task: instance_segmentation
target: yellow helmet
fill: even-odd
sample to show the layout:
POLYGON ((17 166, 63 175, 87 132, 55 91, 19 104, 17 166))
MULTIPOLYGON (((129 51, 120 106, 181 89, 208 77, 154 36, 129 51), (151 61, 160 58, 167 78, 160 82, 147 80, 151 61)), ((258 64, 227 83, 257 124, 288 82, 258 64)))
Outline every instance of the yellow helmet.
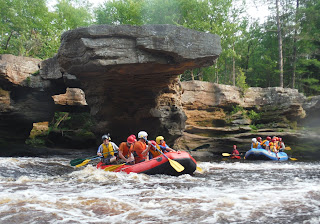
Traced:
POLYGON ((160 144, 160 141, 165 139, 164 138, 163 136, 158 136, 156 139, 157 144, 160 144))

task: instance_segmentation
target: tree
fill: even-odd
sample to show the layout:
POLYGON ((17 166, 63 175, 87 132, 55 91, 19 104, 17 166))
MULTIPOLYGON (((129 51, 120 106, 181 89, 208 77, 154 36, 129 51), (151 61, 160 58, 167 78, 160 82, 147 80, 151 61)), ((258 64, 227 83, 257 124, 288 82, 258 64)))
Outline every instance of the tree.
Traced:
POLYGON ((34 56, 42 58, 48 56, 48 52, 45 51, 45 47, 48 43, 47 37, 53 33, 51 32, 50 19, 52 15, 48 10, 45 0, 38 0, 34 1, 30 0, 0 0, 1 19, 0 30, 0 47, 1 45, 0 53, 8 53, 23 56, 34 56))
POLYGON ((282 44, 282 40, 281 27, 279 11, 279 0, 276 0, 276 18, 277 26, 278 44, 278 52, 279 54, 278 63, 280 74, 280 87, 283 87, 283 59, 282 44))
POLYGON ((60 45, 60 37, 63 32, 69 29, 73 29, 82 26, 86 26, 92 24, 92 15, 88 9, 90 10, 90 6, 87 0, 79 1, 81 0, 59 0, 57 4, 54 7, 56 11, 50 12, 46 4, 46 0, 0 0, 0 11, 1 15, 0 32, 0 53, 6 53, 15 55, 37 57, 43 59, 53 56, 57 51, 60 45), (72 5, 78 5, 76 7, 72 5))

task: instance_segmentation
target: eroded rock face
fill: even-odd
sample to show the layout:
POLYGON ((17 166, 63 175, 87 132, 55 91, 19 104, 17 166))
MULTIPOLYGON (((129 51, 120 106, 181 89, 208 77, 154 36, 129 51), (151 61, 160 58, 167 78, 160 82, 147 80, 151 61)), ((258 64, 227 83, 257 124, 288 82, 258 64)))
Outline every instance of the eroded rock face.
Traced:
POLYGON ((319 106, 319 97, 314 97, 308 101, 305 96, 294 89, 281 88, 277 87, 263 88, 250 88, 243 93, 239 88, 233 86, 197 81, 182 82, 182 87, 184 91, 181 98, 183 107, 187 117, 186 125, 186 129, 182 137, 177 140, 175 148, 190 149, 203 145, 210 144, 210 150, 217 152, 225 151, 229 152, 232 148, 232 144, 237 144, 239 148, 247 151, 251 143, 251 138, 259 136, 263 137, 270 136, 282 136, 288 145, 296 146, 301 142, 313 142, 317 133, 303 130, 298 127, 300 123, 315 123, 319 126, 319 115, 315 117, 315 112, 319 106))
POLYGON ((54 104, 48 89, 50 86, 50 81, 42 80, 38 73, 40 65, 40 60, 26 57, 18 57, 11 55, 0 55, 0 118, 0 142, 16 142, 14 143, 24 142, 28 136, 33 126, 33 123, 38 122, 51 120, 54 112, 54 104))
POLYGON ((61 46, 58 53, 58 61, 64 72, 76 76, 80 82, 85 93, 87 102, 91 109, 91 114, 97 119, 98 123, 95 132, 103 134, 109 132, 114 136, 124 139, 131 134, 135 134, 141 130, 146 130, 149 134, 149 138, 154 138, 159 134, 166 136, 168 143, 181 135, 184 128, 186 118, 181 106, 180 98, 181 94, 180 84, 177 77, 186 70, 199 67, 212 65, 221 52, 220 39, 217 35, 199 32, 181 27, 169 25, 157 25, 135 26, 124 25, 116 26, 100 25, 69 31, 63 34, 61 46))

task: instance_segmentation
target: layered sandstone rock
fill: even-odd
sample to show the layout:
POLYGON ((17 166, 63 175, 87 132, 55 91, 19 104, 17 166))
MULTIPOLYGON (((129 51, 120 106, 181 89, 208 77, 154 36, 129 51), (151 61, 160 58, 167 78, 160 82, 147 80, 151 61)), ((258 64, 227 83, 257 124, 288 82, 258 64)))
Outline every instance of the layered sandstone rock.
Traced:
MULTIPOLYGON (((0 55, 0 137, 0 143, 24 143, 28 137, 34 125, 39 122, 51 122, 55 111, 60 111, 59 106, 63 106, 63 97, 57 96, 55 102, 51 96, 62 94, 66 94, 64 102, 75 108, 75 101, 78 108, 87 107, 83 92, 81 95, 81 90, 73 88, 66 92, 66 83, 75 83, 70 75, 64 75, 60 72, 60 68, 55 57, 44 62, 38 59, 26 57, 21 57, 10 55, 0 55)), ((74 84, 71 86, 77 86, 74 84)))
POLYGON ((1 103, 0 110, 0 142, 24 142, 28 136, 35 122, 46 121, 51 120, 54 112, 54 104, 50 94, 46 90, 50 85, 50 81, 42 80, 38 73, 40 64, 40 60, 38 59, 23 57, 18 57, 11 55, 0 55, 0 99, 1 103))
POLYGON ((122 140, 132 133, 136 134, 139 130, 146 130, 152 139, 159 134, 165 135, 168 142, 172 142, 177 137, 181 135, 185 125, 186 118, 181 106, 180 95, 180 85, 177 77, 186 70, 204 66, 212 65, 221 52, 220 39, 217 35, 199 32, 181 27, 169 25, 153 25, 137 26, 121 25, 117 26, 99 25, 69 31, 63 34, 61 46, 58 53, 58 61, 64 72, 76 76, 85 92, 87 102, 91 109, 91 113, 96 119, 98 123, 95 132, 102 134, 108 132, 122 140))
POLYGON ((183 107, 187 117, 186 125, 186 129, 183 136, 176 141, 176 148, 190 149, 204 145, 210 144, 209 150, 219 152, 232 149, 232 145, 236 144, 246 150, 250 147, 251 142, 251 138, 259 136, 263 137, 270 136, 282 136, 289 145, 297 145, 299 142, 316 138, 317 133, 304 130, 305 129, 299 128, 299 124, 315 118, 319 119, 319 116, 315 116, 314 112, 319 104, 319 98, 315 97, 308 101, 305 96, 294 89, 281 88, 277 87, 263 88, 250 88, 243 92, 238 87, 198 81, 182 82, 182 87, 184 91, 181 98, 183 107))

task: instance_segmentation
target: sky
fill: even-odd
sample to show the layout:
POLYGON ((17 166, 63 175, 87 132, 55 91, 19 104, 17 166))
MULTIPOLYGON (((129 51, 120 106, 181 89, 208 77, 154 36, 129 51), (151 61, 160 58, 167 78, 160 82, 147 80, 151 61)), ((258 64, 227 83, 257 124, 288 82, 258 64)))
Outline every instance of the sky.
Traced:
MULTIPOLYGON (((265 5, 257 5, 256 2, 258 1, 254 0, 247 0, 248 7, 247 12, 249 15, 260 20, 260 23, 263 23, 266 19, 267 16, 269 12, 268 7, 265 3, 265 5)), ((89 2, 93 4, 94 7, 96 7, 100 4, 109 0, 89 0, 89 2)), ((50 0, 49 3, 49 7, 54 5, 56 2, 56 0, 50 0)))

